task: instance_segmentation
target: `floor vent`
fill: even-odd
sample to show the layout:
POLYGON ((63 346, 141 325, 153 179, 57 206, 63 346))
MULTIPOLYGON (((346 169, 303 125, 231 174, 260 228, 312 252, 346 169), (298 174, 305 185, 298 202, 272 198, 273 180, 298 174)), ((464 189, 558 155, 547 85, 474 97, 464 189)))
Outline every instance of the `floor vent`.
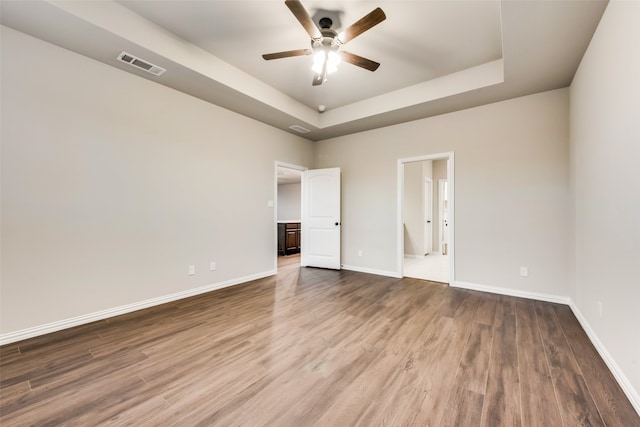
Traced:
POLYGON ((310 132, 310 130, 298 125, 293 125, 288 128, 295 131, 302 134, 310 132))
POLYGON ((130 65, 155 75, 158 76, 162 75, 166 70, 163 68, 150 63, 123 51, 118 55, 117 59, 130 65))

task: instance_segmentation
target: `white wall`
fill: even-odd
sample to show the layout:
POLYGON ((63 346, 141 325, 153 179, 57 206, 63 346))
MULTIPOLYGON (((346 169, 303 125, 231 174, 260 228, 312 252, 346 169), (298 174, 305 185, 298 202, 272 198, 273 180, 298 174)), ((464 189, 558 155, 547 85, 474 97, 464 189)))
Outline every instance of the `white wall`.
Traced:
POLYGON ((301 221, 301 183, 295 184, 282 184, 278 185, 278 221, 301 221))
POLYGON ((1 333, 5 334, 209 285, 273 272, 276 247, 273 209, 267 207, 267 200, 274 200, 274 164, 276 160, 311 167, 313 154, 311 142, 138 77, 3 27, 2 32, 2 127, 1 134, 2 212, 1 333), (197 275, 187 276, 187 266, 194 263, 197 275), (217 261, 217 271, 208 271, 210 260, 217 261))
POLYGON ((454 151, 455 155, 455 265, 456 281, 507 288, 514 290, 565 296, 569 296, 570 222, 568 135, 568 89, 561 89, 389 127, 319 142, 315 146, 317 167, 340 166, 343 172, 343 264, 362 269, 369 269, 392 273, 400 271, 397 262, 397 159, 454 151), (529 278, 519 277, 519 266, 529 267, 529 278), (356 251, 366 247, 361 258, 356 251), (367 162, 362 161, 363 152, 367 152, 367 162))
POLYGON ((635 390, 636 405, 640 405, 640 287, 638 268, 640 258, 640 1, 612 1, 608 6, 588 48, 570 88, 571 115, 571 171, 575 202, 575 303, 593 331, 635 390), (602 302, 602 317, 598 309, 598 302, 602 302))

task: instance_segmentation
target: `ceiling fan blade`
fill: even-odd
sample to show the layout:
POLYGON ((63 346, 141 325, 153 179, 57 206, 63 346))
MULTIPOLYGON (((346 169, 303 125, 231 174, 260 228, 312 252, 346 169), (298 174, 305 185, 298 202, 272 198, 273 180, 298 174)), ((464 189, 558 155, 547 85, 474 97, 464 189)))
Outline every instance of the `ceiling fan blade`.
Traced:
POLYGON ((341 56, 342 61, 352 64, 370 71, 375 71, 381 65, 376 62, 360 56, 350 53, 351 52, 342 51, 341 56))
POLYGON ((312 53, 312 49, 299 49, 295 50, 286 51, 271 53, 262 55, 263 59, 268 60, 278 59, 282 58, 298 56, 308 55, 312 53))
POLYGON ((307 32, 312 38, 319 38, 322 36, 318 28, 302 4, 299 0, 286 0, 285 3, 286 5, 304 28, 307 32))
POLYGON ((344 30, 338 35, 338 39, 344 44, 368 30, 386 19, 386 16, 382 9, 378 7, 374 10, 344 30))

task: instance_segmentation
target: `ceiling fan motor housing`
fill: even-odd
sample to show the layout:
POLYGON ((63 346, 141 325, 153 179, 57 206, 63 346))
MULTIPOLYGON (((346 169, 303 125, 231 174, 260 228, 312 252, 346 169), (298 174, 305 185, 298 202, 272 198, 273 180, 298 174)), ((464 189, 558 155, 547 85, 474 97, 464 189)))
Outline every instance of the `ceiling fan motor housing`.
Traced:
MULTIPOLYGON (((330 28, 321 28, 320 31, 322 37, 316 39, 312 39, 311 42, 313 48, 323 47, 328 48, 336 48, 341 45, 341 43, 337 36, 337 32, 330 28)), ((327 20, 332 21, 328 18, 322 18, 327 20)))
POLYGON ((332 27, 333 23, 332 19, 327 17, 324 17, 319 20, 320 28, 323 29, 328 29, 332 27))

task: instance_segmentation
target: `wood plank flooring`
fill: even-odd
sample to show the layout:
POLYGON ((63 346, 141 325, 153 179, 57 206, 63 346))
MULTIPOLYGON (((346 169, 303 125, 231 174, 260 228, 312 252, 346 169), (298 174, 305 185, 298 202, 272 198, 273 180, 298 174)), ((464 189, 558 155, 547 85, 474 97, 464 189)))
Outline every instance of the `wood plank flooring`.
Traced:
POLYGON ((5 426, 96 426, 100 425, 173 426, 546 426, 640 426, 640 420, 567 306, 450 288, 445 285, 413 279, 394 279, 354 272, 301 268, 297 257, 281 259, 279 275, 9 345, 0 348, 0 425, 5 426))

